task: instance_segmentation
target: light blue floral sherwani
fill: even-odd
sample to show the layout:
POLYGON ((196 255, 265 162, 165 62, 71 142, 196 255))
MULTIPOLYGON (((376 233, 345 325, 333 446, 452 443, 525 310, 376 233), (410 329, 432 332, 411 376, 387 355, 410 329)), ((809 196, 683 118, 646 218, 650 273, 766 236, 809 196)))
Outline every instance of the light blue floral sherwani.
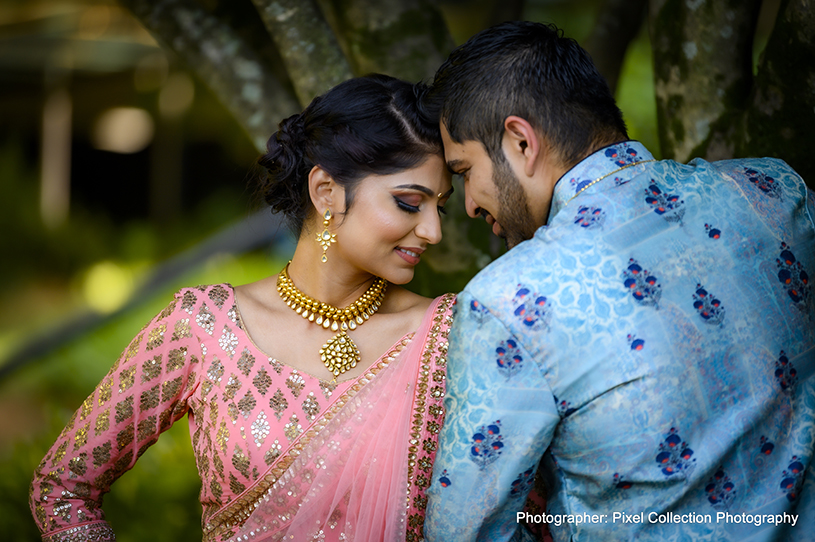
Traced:
POLYGON ((815 201, 803 182, 784 162, 772 159, 679 163, 655 160, 641 144, 629 141, 597 151, 563 176, 556 185, 549 223, 478 274, 459 297, 450 342, 445 424, 434 470, 425 533, 430 541, 506 540, 524 538, 518 516, 537 475, 548 493, 546 510, 519 516, 523 523, 547 520, 555 541, 659 540, 714 541, 815 540, 815 472, 812 466, 815 418, 815 296, 809 277, 815 274, 815 201))

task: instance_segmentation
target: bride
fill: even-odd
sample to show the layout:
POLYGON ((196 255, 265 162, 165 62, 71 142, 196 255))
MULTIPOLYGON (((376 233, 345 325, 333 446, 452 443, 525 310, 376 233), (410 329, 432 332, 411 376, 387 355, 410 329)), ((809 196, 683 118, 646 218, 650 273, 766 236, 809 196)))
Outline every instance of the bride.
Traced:
POLYGON ((200 479, 205 541, 248 540, 420 540, 439 428, 442 422, 447 342, 453 296, 427 299, 398 286, 410 281, 425 249, 441 239, 440 214, 452 191, 437 126, 423 124, 417 112, 415 86, 380 74, 343 82, 313 102, 301 113, 282 121, 259 162, 267 170, 260 189, 274 212, 283 212, 299 240, 291 261, 275 276, 234 288, 229 283, 185 289, 136 337, 65 428, 36 471, 32 485, 31 506, 44 540, 114 540, 101 509, 102 497, 171 424, 187 414, 200 479))

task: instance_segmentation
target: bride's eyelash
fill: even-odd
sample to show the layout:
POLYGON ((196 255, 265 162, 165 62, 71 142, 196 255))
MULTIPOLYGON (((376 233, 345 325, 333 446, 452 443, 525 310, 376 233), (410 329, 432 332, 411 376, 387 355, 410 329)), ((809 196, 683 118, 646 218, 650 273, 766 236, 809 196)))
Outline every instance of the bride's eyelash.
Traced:
POLYGON ((409 204, 394 196, 394 199, 398 207, 404 211, 410 213, 416 213, 420 210, 418 206, 414 206, 409 204))

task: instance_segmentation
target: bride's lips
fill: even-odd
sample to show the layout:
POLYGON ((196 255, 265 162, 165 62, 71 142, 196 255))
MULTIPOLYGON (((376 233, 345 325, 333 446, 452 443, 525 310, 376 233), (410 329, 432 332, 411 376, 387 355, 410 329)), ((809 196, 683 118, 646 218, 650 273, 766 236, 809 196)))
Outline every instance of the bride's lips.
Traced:
POLYGON ((407 262, 412 265, 415 265, 419 263, 420 259, 423 249, 418 248, 414 247, 398 247, 393 250, 407 262))

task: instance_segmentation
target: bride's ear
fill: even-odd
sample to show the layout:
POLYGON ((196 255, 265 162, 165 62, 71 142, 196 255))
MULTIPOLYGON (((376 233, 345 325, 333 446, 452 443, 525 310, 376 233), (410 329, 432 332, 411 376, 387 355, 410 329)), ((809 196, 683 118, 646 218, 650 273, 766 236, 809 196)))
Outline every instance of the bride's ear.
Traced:
POLYGON ((343 187, 336 182, 328 173, 319 166, 314 166, 310 172, 308 179, 309 195, 312 203, 318 215, 322 216, 326 209, 330 209, 332 214, 335 215, 340 212, 344 211, 345 194, 343 187))

